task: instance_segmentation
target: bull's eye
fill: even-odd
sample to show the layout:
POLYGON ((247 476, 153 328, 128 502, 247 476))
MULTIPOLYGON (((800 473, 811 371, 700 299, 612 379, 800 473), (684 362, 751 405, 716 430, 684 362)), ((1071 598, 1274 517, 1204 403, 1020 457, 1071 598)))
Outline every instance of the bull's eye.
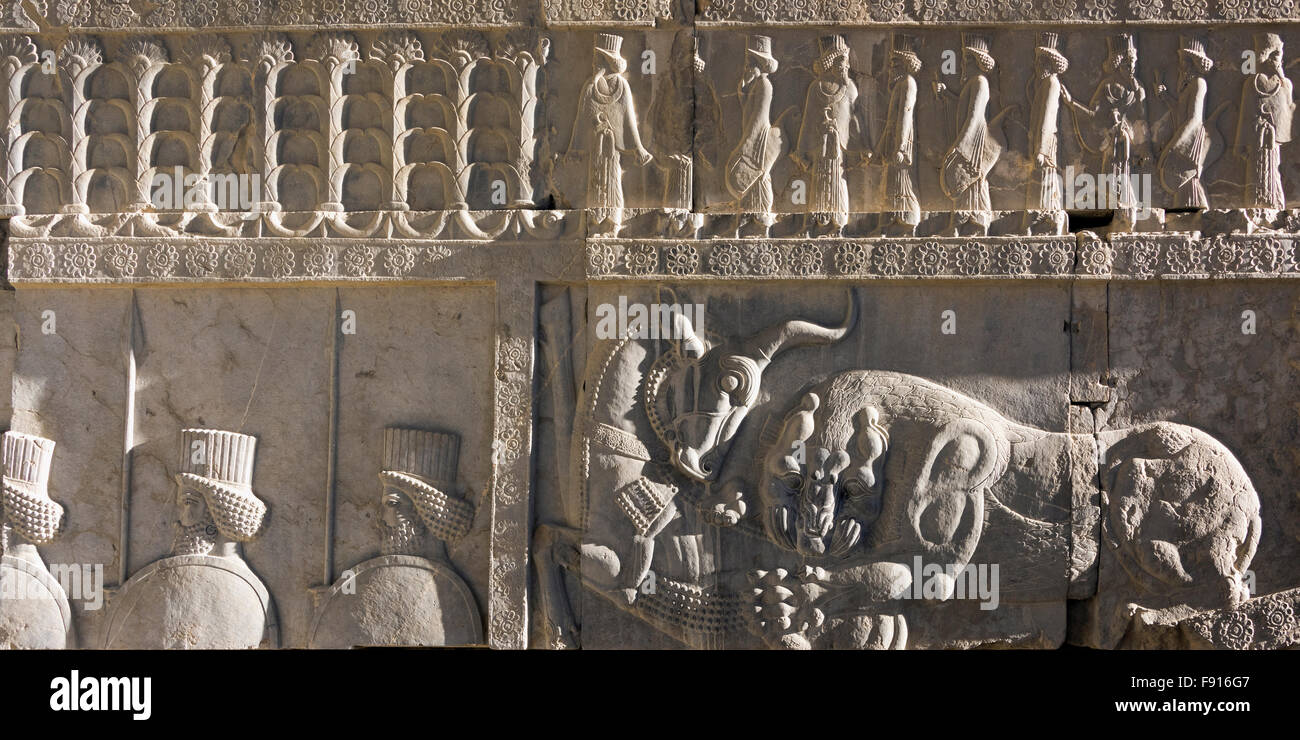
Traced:
POLYGON ((738 374, 729 372, 721 376, 719 380, 719 385, 722 390, 727 393, 732 393, 740 387, 741 380, 738 374))
POLYGON ((794 491, 797 491, 801 489, 803 484, 803 477, 797 473, 788 473, 781 476, 781 482, 788 488, 794 491))
POLYGON ((848 498, 855 499, 867 496, 871 492, 864 482, 855 478, 846 481, 843 485, 843 489, 845 494, 848 498))

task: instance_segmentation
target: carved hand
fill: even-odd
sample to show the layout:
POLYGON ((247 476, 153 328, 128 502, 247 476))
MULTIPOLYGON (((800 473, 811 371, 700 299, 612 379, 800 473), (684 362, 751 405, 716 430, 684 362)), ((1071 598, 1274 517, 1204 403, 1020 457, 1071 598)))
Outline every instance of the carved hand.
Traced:
POLYGON ((711 491, 703 503, 702 510, 705 520, 715 526, 724 527, 736 525, 745 514, 747 510, 743 489, 744 481, 740 479, 731 479, 721 486, 716 492, 711 491))

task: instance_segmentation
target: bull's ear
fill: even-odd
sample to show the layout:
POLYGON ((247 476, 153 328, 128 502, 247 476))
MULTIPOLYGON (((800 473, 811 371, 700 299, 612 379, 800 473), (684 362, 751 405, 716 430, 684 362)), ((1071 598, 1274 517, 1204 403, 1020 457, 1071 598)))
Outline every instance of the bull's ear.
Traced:
POLYGON ((682 357, 698 359, 706 353, 707 349, 703 339, 697 335, 691 316, 679 310, 673 310, 670 314, 671 331, 669 340, 672 345, 682 357))
POLYGON ((689 302, 689 297, 667 286, 660 286, 657 293, 660 310, 654 312, 657 318, 663 316, 662 307, 669 306, 668 324, 666 335, 672 347, 683 357, 699 359, 707 352, 707 345, 699 333, 699 327, 702 323, 704 317, 697 315, 698 307, 689 302))

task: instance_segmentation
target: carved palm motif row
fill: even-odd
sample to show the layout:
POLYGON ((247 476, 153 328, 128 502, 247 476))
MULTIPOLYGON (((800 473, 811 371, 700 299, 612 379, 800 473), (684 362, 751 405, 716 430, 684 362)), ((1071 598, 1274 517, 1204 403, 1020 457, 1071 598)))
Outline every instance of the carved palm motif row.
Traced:
POLYGON ((547 43, 526 30, 489 39, 477 33, 419 35, 410 31, 380 34, 363 47, 349 34, 322 34, 296 49, 287 36, 272 33, 234 39, 208 34, 168 42, 151 36, 127 39, 110 58, 100 39, 76 36, 57 49, 41 49, 27 36, 0 38, 4 99, 9 124, 3 135, 6 154, 3 207, 11 214, 135 212, 173 196, 159 183, 173 178, 181 201, 169 204, 181 211, 233 210, 231 196, 267 210, 311 211, 440 210, 469 206, 470 181, 477 176, 504 182, 512 205, 531 203, 535 80, 547 43))

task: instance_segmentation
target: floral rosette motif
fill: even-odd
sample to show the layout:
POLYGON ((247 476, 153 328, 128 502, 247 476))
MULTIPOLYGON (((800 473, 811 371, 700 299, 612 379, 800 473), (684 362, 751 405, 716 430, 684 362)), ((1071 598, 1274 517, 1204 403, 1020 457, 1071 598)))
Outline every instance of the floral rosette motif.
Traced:
POLYGON ((1240 610, 1234 610, 1224 615, 1217 623, 1215 629, 1215 634, 1219 643, 1224 647, 1235 650, 1244 650, 1250 648, 1255 632, 1254 623, 1246 613, 1240 610))
POLYGON ((1013 242, 999 246, 997 253, 997 269, 999 273, 1010 275, 1024 275, 1030 272, 1032 265, 1032 253, 1028 246, 1019 242, 1013 242))
POLYGON ((873 269, 877 274, 885 276, 896 276, 905 272, 907 263, 907 249, 901 244, 890 242, 886 242, 875 247, 872 256, 873 269))
POLYGON ((869 251, 865 244, 854 242, 846 242, 837 248, 834 257, 836 269, 840 274, 854 275, 863 273, 867 267, 869 255, 869 251))
POLYGON ((351 245, 344 250, 342 256, 342 267, 345 274, 354 277, 362 277, 370 275, 373 271, 374 261, 378 251, 375 247, 367 245, 351 245))
POLYGON ((780 272, 782 262, 780 250, 775 245, 767 244, 757 244, 753 250, 749 263, 754 274, 766 276, 774 275, 780 272))
POLYGON ((1292 604, 1279 599, 1265 607, 1260 620, 1263 631, 1268 639, 1288 644, 1295 642, 1297 635, 1297 628, 1300 627, 1292 604))
POLYGON ((61 259, 64 272, 69 278, 82 278, 89 277, 94 271, 96 263, 96 255, 95 250, 89 243, 80 243, 63 244, 61 259))
POLYGON ((138 254, 134 246, 127 244, 117 244, 107 249, 103 257, 103 265, 106 271, 113 276, 119 278, 128 278, 133 276, 137 268, 138 262, 138 254))
POLYGON ((385 267, 390 274, 397 277, 405 276, 415 268, 419 252, 413 247, 405 246, 390 247, 385 253, 384 258, 385 267))
POLYGON ((714 247, 709 256, 709 263, 710 271, 719 276, 728 277, 739 275, 745 271, 746 267, 743 256, 740 249, 737 245, 729 243, 723 243, 714 247))
POLYGON ((220 255, 218 245, 210 243, 200 243, 188 247, 185 252, 185 260, 186 268, 193 277, 207 277, 213 275, 220 266, 220 255))
POLYGON ((227 273, 232 277, 239 278, 251 277, 256 268, 256 252, 250 244, 241 242, 232 245, 227 248, 224 259, 227 273))
POLYGON ((1215 236, 1206 247, 1205 254, 1207 266, 1211 272, 1220 274, 1234 271, 1238 264, 1238 252, 1237 245, 1224 236, 1215 236))
POLYGON ((307 251, 303 258, 303 266, 306 273, 311 276, 316 277, 328 276, 335 273, 336 257, 335 251, 332 247, 325 245, 316 245, 307 251))
POLYGON ((1069 273, 1073 266, 1074 257, 1072 248, 1064 242, 1052 242, 1041 246, 1040 251, 1040 258, 1045 273, 1059 275, 1069 273))
POLYGON ((293 274, 295 259, 292 249, 283 243, 275 243, 265 249, 264 257, 268 272, 273 278, 282 279, 288 277, 293 274))
POLYGON ((1176 247, 1171 246, 1167 254, 1168 265, 1172 273, 1180 275, 1194 274, 1202 270, 1203 253, 1201 247, 1193 241, 1176 247))
POLYGON ((617 264, 617 258, 612 246, 605 244, 588 244, 586 248, 587 263, 590 274, 597 275, 609 275, 615 271, 617 264))
POLYGON ((47 244, 41 243, 27 246, 23 251, 23 265, 30 277, 39 278, 49 277, 54 272, 56 261, 52 248, 47 244))
POLYGON ((820 272, 823 264, 823 257, 820 247, 813 243, 801 243, 790 248, 788 255, 789 270, 793 274, 801 276, 810 276, 820 272))
POLYGON ((1111 248, 1106 242, 1099 240, 1089 240, 1083 244, 1080 250, 1077 268, 1078 273, 1097 276, 1111 274, 1113 265, 1113 254, 1111 248))
POLYGON ((653 274, 658 271, 659 259, 659 253, 656 247, 649 244, 640 243, 630 245, 625 249, 624 260, 628 274, 641 276, 653 274))
POLYGON ((965 242, 958 247, 955 263, 955 269, 960 274, 968 276, 974 276, 987 273, 990 262, 989 252, 987 247, 977 242, 965 242))
POLYGON ((943 272, 947 264, 948 256, 943 246, 937 242, 925 242, 917 247, 914 255, 916 270, 919 274, 930 276, 937 275, 943 272))
POLYGON ((1246 245, 1240 252, 1240 271, 1252 273, 1265 274, 1280 272, 1286 268, 1284 263, 1286 252, 1283 248, 1280 240, 1272 238, 1257 238, 1246 245))
POLYGON ((1136 277, 1151 277, 1159 270, 1160 249, 1157 244, 1149 241, 1135 241, 1128 245, 1125 251, 1127 260, 1127 272, 1136 277))
POLYGON ((152 276, 163 278, 172 276, 179 261, 178 251, 174 245, 163 243, 150 247, 146 253, 145 260, 146 268, 152 276))
POLYGON ((693 274, 699 265, 699 254, 695 247, 685 242, 672 245, 666 251, 664 257, 665 265, 668 273, 679 276, 693 274))

